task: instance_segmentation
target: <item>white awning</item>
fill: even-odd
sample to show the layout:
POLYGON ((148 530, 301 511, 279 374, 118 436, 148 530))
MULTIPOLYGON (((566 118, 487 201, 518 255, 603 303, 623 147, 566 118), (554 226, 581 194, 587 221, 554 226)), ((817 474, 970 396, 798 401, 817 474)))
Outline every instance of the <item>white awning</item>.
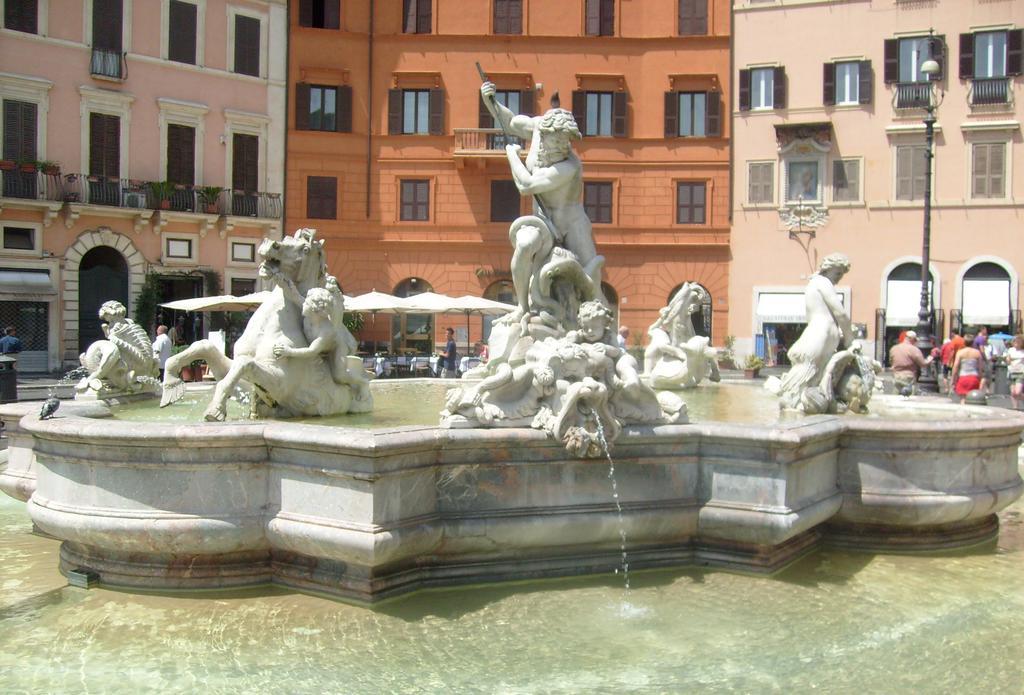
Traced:
POLYGON ((973 280, 963 279, 962 306, 962 321, 964 325, 980 325, 1001 326, 1008 325, 1010 310, 1010 280, 973 280))
POLYGON ((0 300, 15 301, 50 301, 54 299, 57 293, 51 281, 49 271, 36 271, 12 269, 0 269, 0 300))
MULTIPOLYGON (((796 292, 782 293, 775 293, 763 292, 758 294, 756 309, 756 318, 759 323, 806 323, 806 306, 804 290, 796 292)), ((837 291, 836 296, 840 303, 845 305, 845 296, 837 291)))
POLYGON ((919 321, 918 313, 920 308, 921 286, 920 280, 891 280, 887 281, 885 322, 887 326, 901 327, 906 326, 916 326, 919 321))

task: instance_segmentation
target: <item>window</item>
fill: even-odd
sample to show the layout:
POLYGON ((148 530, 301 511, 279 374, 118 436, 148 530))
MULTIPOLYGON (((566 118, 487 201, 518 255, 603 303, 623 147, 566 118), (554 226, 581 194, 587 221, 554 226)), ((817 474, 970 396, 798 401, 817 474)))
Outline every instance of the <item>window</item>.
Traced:
MULTIPOLYGON (((3 134, 2 159, 10 161, 33 161, 37 159, 38 106, 34 103, 15 100, 3 99, 3 134)), ((37 176, 33 173, 11 170, 2 174, 2 194, 6 197, 35 198, 37 194, 37 176)))
POLYGON ((1005 198, 1005 163, 1006 143, 975 143, 972 148, 972 198, 1005 198))
POLYGON ((191 185, 195 183, 195 129, 191 127, 173 124, 168 124, 167 129, 167 167, 166 176, 167 180, 173 183, 191 185))
POLYGON ((389 93, 389 134, 419 134, 442 135, 444 131, 444 91, 440 89, 391 89, 389 93))
POLYGON ((238 14, 234 14, 234 55, 233 72, 258 77, 260 73, 260 45, 261 23, 259 18, 238 14))
POLYGON ((403 33, 412 33, 427 34, 431 33, 432 27, 432 0, 404 0, 403 5, 403 33))
POLYGON ((303 27, 330 29, 340 29, 340 0, 299 0, 299 25, 303 27))
POLYGON ((232 215, 258 217, 258 198, 255 194, 259 191, 259 137, 251 134, 236 133, 232 134, 232 215))
POLYGON ((521 196, 513 181, 509 180, 497 180, 491 182, 490 221, 495 222, 503 222, 515 220, 520 215, 521 196))
POLYGON ((920 71, 923 63, 933 57, 939 64, 940 70, 934 79, 941 80, 944 75, 944 37, 940 35, 902 38, 886 40, 884 46, 884 78, 886 83, 915 84, 928 83, 928 78, 920 71))
POLYGON ((118 79, 122 78, 122 33, 123 11, 122 0, 93 0, 92 13, 92 53, 90 69, 91 74, 118 79))
POLYGON ((677 224, 706 224, 706 184, 702 182, 677 182, 677 211, 676 220, 677 224))
POLYGON ((22 250, 31 251, 35 250, 35 230, 32 228, 14 227, 6 226, 3 229, 3 249, 8 250, 22 250))
POLYGON ((774 162, 749 162, 748 167, 748 204, 774 204, 774 162))
POLYGON ((90 116, 89 149, 89 175, 96 176, 119 178, 120 170, 120 118, 116 116, 92 112, 90 116))
POLYGON ((824 104, 829 105, 847 105, 866 104, 871 102, 871 93, 873 89, 870 61, 845 61, 834 63, 826 63, 824 67, 824 104))
POLYGON ((573 114, 581 133, 586 136, 606 136, 625 137, 627 128, 626 119, 626 109, 627 93, 623 92, 573 91, 573 114))
POLYGON ((1007 104, 1010 100, 1011 94, 1007 80, 1008 76, 1020 75, 1022 71, 1022 38, 1024 30, 982 32, 960 35, 960 60, 959 79, 971 80, 970 103, 974 105, 989 104, 1007 104))
POLYGON ((973 77, 978 79, 1005 77, 1007 73, 1006 57, 1007 51, 1007 32, 1001 31, 999 32, 985 32, 974 34, 974 72, 973 77))
POLYGON ((231 278, 230 285, 230 293, 234 296, 239 297, 255 293, 257 284, 256 279, 246 278, 231 278))
POLYGON ((708 31, 708 0, 678 0, 679 12, 678 31, 679 35, 706 35, 708 31))
POLYGON ((614 34, 614 0, 586 0, 586 9, 585 34, 590 35, 610 36, 614 34))
POLYGON ((255 263, 256 258, 255 252, 256 248, 256 243, 240 242, 231 242, 231 260, 234 262, 255 263))
POLYGON ((307 218, 328 219, 337 219, 337 177, 308 176, 307 181, 307 210, 306 214, 307 218))
POLYGON ((928 165, 927 147, 923 145, 910 145, 896 147, 896 200, 924 200, 925 175, 928 165))
POLYGON ((860 200, 860 160, 856 159, 833 160, 832 198, 834 202, 855 202, 860 200))
POLYGON ((345 132, 352 132, 352 88, 348 86, 336 86, 312 85, 300 83, 296 85, 296 130, 311 130, 345 132))
POLYGON ((700 137, 720 135, 721 111, 720 96, 718 92, 666 92, 665 133, 666 137, 700 137))
POLYGON ((38 0, 4 0, 4 25, 6 29, 34 34, 38 33, 38 0))
POLYGON ((612 182, 584 182, 584 205, 585 211, 592 223, 612 223, 612 182))
POLYGON ((193 3, 180 0, 170 0, 168 15, 168 52, 167 56, 169 60, 189 64, 196 64, 197 32, 197 6, 193 3))
POLYGON ((429 180, 401 180, 400 185, 400 221, 429 221, 429 180))
POLYGON ((820 201, 821 197, 819 161, 794 160, 786 162, 786 202, 815 201, 820 201))
POLYGON ((784 68, 780 67, 745 69, 739 71, 739 107, 741 111, 775 109, 782 109, 786 107, 786 81, 784 68))
MULTIPOLYGON (((506 107, 515 114, 534 115, 535 105, 535 92, 531 90, 496 90, 494 97, 496 102, 506 107)), ((506 135, 502 132, 487 135, 487 149, 503 149, 506 144, 521 144, 521 140, 515 136, 506 135)), ((482 98, 479 98, 478 128, 497 128, 497 125, 484 103, 482 98)))
POLYGON ((504 34, 517 35, 522 34, 522 0, 494 0, 493 30, 495 34, 504 34))
POLYGON ((166 238, 166 255, 168 258, 183 259, 192 259, 192 240, 188 239, 166 238))

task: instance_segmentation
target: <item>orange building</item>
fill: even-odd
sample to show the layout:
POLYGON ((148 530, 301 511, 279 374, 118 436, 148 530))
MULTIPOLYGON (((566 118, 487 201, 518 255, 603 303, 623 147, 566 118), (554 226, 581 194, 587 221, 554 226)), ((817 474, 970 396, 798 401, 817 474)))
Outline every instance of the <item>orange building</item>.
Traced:
MULTIPOLYGON (((326 241, 330 268, 349 295, 375 290, 403 295, 428 290, 451 295, 474 294, 511 301, 509 222, 530 208, 513 187, 503 145, 510 141, 490 121, 480 101, 477 61, 496 85, 499 99, 516 112, 541 112, 559 92, 562 106, 572 108, 586 137, 575 147, 584 164, 585 201, 599 252, 606 257, 605 290, 636 343, 681 282, 696 281, 708 290, 712 302, 694 322, 719 345, 727 331, 729 247, 729 83, 730 17, 728 0, 490 0, 486 1, 418 0, 349 3, 336 0, 303 0, 290 5, 286 228, 314 227, 326 241)), ((367 321, 362 340, 389 342, 392 349, 432 350, 450 323, 459 333, 459 342, 479 340, 489 328, 475 317, 466 336, 463 318, 379 317, 367 321)))

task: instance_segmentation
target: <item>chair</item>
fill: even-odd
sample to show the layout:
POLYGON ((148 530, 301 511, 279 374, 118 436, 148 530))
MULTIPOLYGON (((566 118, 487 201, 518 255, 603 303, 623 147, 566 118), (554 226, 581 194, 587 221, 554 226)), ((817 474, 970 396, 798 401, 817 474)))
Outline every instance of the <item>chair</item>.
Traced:
POLYGON ((414 376, 429 376, 430 372, 430 364, 429 357, 425 356, 418 356, 413 358, 411 366, 411 370, 414 376))

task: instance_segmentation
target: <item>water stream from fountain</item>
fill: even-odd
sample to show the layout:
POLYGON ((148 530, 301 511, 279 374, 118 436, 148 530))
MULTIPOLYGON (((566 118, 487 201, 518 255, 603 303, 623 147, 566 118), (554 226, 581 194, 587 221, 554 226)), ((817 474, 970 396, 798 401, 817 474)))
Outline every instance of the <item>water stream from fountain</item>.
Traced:
POLYGON ((609 471, 608 476, 611 482, 612 490, 612 497, 617 510, 621 555, 625 589, 629 591, 630 587, 629 574, 629 567, 627 549, 627 536, 624 523, 621 503, 619 497, 615 468, 600 418, 595 413, 595 418, 597 437, 609 463, 609 471))
POLYGON ((90 372, 83 366, 79 366, 67 372, 62 376, 52 385, 48 389, 48 397, 53 398, 59 398, 59 387, 68 386, 85 376, 90 372))

